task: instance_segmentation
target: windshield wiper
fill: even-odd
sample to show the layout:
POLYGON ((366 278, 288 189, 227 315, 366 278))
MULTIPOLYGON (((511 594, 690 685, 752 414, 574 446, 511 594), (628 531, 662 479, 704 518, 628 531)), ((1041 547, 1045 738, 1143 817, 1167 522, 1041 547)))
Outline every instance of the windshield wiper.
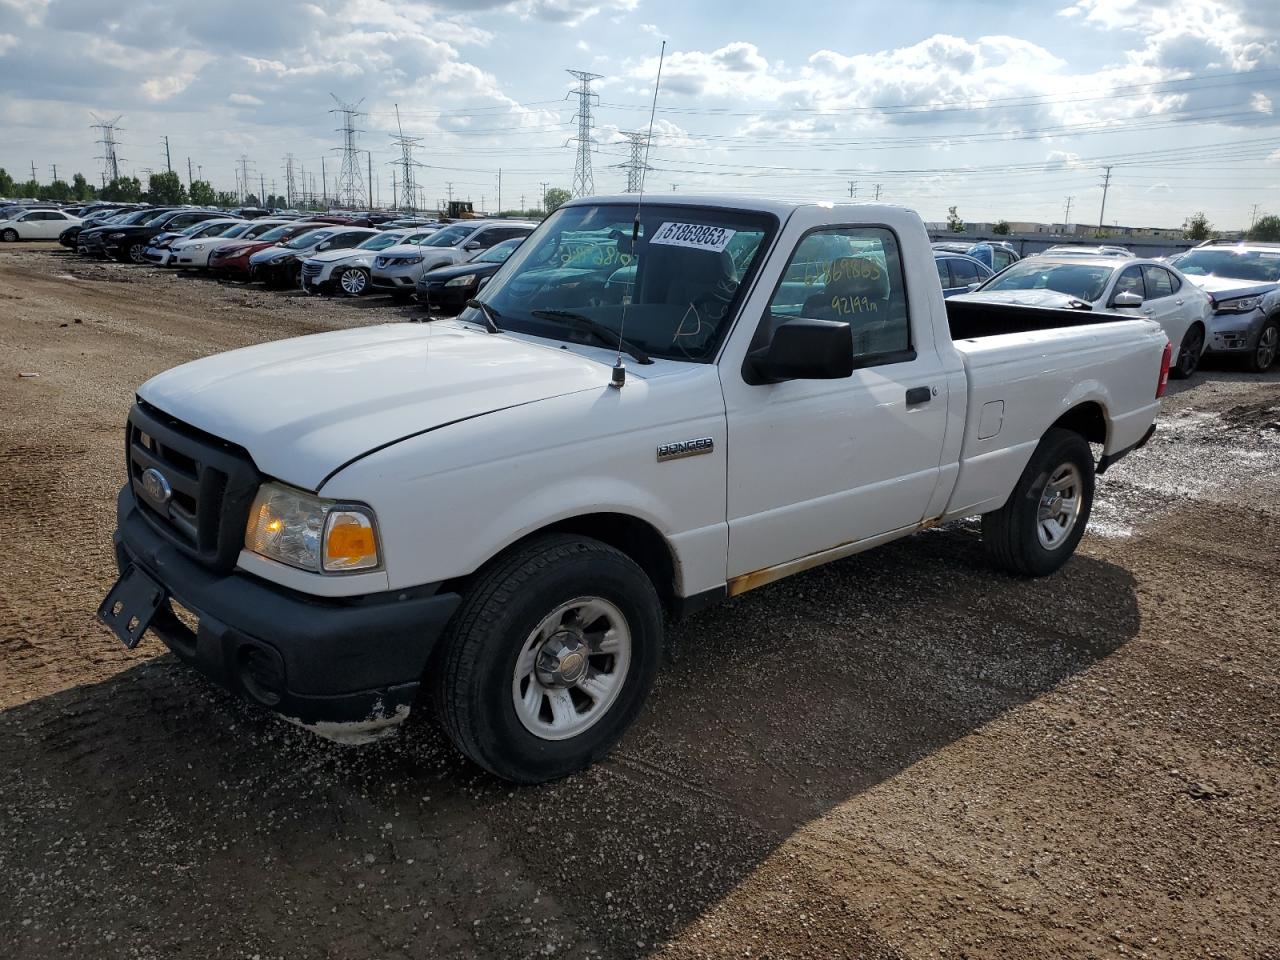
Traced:
POLYGON ((540 319, 561 320, 568 321, 594 336, 599 342, 608 347, 622 349, 638 362, 645 365, 654 363, 652 358, 635 344, 622 338, 610 328, 584 315, 568 311, 541 309, 531 311, 531 315, 540 319))
POLYGON ((486 302, 473 298, 466 301, 466 306, 470 307, 479 311, 483 315, 485 322, 485 327, 489 333, 494 334, 502 332, 497 322, 500 314, 486 302))

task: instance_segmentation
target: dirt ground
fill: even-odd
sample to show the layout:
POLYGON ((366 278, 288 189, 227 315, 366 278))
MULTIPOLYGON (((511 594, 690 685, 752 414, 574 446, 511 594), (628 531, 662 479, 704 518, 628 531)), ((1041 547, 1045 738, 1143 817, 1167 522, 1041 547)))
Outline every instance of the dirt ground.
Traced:
POLYGON ((383 301, 314 300, 134 267, 83 262, 48 245, 0 245, 0 475, 7 562, 0 593, 0 957, 33 958, 817 957, 904 958, 1280 957, 1280 702, 1277 607, 1280 545, 1280 371, 1257 377, 1216 366, 1173 388, 1153 443, 1101 477, 1094 521, 1078 555, 1054 578, 1024 583, 992 571, 972 523, 954 524, 765 588, 677 625, 672 656, 640 721, 607 763, 552 786, 514 789, 459 761, 428 718, 375 747, 346 748, 318 740, 212 688, 149 638, 132 654, 93 622, 94 609, 114 577, 109 542, 123 469, 123 423, 135 385, 171 365, 243 344, 412 315, 383 301))

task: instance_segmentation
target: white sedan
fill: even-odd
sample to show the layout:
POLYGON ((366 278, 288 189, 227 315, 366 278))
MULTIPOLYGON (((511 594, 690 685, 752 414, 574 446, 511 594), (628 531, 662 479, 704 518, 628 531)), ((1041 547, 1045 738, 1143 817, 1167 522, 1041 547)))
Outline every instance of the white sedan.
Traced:
POLYGON ((11 242, 22 240, 56 240, 61 233, 68 228, 83 223, 80 218, 74 217, 57 210, 39 209, 23 211, 13 214, 11 219, 0 221, 0 240, 11 242))
POLYGON ((200 221, 176 233, 163 233, 154 238, 144 252, 144 257, 147 262, 162 266, 175 266, 174 247, 189 240, 211 238, 223 235, 231 228, 247 222, 237 217, 200 221))
POLYGON ((235 224, 216 236, 177 240, 170 248, 170 265, 184 269, 207 269, 210 254, 219 247, 238 242, 251 240, 289 221, 283 219, 261 218, 235 224))
POLYGON ((1181 378, 1189 377, 1197 368, 1207 345, 1206 330, 1213 313, 1212 299, 1169 264, 1149 259, 1099 257, 1095 255, 1043 255, 1017 262, 984 283, 973 292, 952 299, 1010 303, 1042 307, 1102 311, 1149 317, 1160 325, 1175 348, 1175 362, 1170 375, 1181 378))

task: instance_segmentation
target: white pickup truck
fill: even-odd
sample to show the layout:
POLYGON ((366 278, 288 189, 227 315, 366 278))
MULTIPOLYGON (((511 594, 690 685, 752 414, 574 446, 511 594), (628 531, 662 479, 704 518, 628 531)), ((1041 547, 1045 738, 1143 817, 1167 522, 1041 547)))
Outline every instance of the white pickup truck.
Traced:
POLYGON ((777 202, 741 197, 666 197, 642 204, 625 197, 580 199, 559 209, 523 244, 465 312, 451 321, 388 324, 269 343, 190 362, 145 382, 127 421, 127 482, 119 494, 115 541, 120 577, 98 614, 130 646, 151 626, 175 653, 227 688, 326 735, 351 739, 387 732, 428 692, 455 745, 481 766, 512 781, 536 782, 564 775, 604 756, 641 709, 660 661, 664 620, 956 517, 979 516, 995 564, 1018 575, 1050 575, 1072 555, 1089 519, 1095 474, 1151 436, 1171 354, 1160 327, 1144 319, 1017 306, 944 304, 926 231, 916 213, 888 205, 777 202))

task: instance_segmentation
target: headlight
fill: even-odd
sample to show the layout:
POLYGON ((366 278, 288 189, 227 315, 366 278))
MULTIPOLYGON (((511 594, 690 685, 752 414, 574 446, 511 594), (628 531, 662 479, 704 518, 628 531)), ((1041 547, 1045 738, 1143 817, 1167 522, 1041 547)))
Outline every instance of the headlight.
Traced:
POLYGON ((394 258, 390 261, 395 264, 408 265, 417 264, 423 262, 424 258, 422 255, 409 255, 394 258))
POLYGON ((380 564, 377 536, 371 511, 367 508, 325 499, 276 483, 264 483, 259 489, 251 510, 246 532, 245 547, 254 553, 299 568, 315 572, 341 572, 374 569, 380 564))
POLYGON ((1215 308, 1216 312, 1227 313, 1240 313, 1249 312, 1260 307, 1263 301, 1264 296, 1252 296, 1225 300, 1216 303, 1215 308))
POLYGON ((468 286, 474 283, 476 279, 476 275, 472 274, 468 274, 450 280, 445 283, 445 287, 455 287, 468 286))
MULTIPOLYGON (((190 249, 199 250, 204 249, 205 245, 204 243, 196 243, 192 245, 191 244, 190 249)), ((184 245, 183 249, 187 249, 189 248, 184 245)))

